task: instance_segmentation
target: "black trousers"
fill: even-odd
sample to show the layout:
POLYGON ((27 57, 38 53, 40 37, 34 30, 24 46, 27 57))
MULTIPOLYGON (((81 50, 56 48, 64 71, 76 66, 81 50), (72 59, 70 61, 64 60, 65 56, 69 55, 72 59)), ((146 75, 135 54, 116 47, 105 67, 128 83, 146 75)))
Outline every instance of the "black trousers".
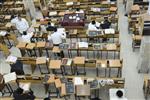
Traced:
MULTIPOLYGON (((58 56, 62 58, 64 58, 64 53, 61 49, 60 53, 57 53, 57 57, 58 56)), ((53 44, 53 46, 59 46, 59 44, 53 44)))

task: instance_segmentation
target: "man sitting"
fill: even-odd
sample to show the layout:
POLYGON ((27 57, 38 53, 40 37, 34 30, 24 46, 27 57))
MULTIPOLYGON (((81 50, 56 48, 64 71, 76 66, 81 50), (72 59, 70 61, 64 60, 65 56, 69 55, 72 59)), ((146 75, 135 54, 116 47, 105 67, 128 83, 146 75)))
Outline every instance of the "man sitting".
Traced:
POLYGON ((89 30, 93 30, 98 31, 98 30, 100 27, 100 23, 95 21, 94 19, 90 24, 89 22, 88 29, 89 30))

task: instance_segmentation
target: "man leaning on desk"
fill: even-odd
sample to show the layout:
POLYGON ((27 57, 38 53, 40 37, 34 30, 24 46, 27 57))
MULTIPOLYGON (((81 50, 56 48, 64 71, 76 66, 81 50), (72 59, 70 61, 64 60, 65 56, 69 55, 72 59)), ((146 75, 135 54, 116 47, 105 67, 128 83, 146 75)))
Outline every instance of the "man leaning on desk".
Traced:
MULTIPOLYGON (((58 46, 65 41, 66 37, 65 29, 63 28, 57 28, 59 29, 55 28, 54 29, 54 33, 49 35, 48 36, 48 40, 53 43, 54 46, 58 46)), ((62 59, 64 56, 63 51, 61 51, 61 53, 57 55, 60 56, 61 54, 62 59)))

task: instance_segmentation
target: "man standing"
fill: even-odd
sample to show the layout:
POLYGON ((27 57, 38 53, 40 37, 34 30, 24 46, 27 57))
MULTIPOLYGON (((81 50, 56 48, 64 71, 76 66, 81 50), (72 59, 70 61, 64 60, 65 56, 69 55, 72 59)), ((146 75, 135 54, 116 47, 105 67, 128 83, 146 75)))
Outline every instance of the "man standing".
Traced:
MULTIPOLYGON (((60 46, 58 45, 64 42, 62 41, 66 39, 66 34, 64 28, 59 28, 61 29, 54 28, 54 33, 48 36, 48 39, 50 42, 51 40, 54 46, 60 46)), ((61 52, 56 54, 59 56, 61 56, 61 58, 64 58, 64 54, 62 50, 61 52)))

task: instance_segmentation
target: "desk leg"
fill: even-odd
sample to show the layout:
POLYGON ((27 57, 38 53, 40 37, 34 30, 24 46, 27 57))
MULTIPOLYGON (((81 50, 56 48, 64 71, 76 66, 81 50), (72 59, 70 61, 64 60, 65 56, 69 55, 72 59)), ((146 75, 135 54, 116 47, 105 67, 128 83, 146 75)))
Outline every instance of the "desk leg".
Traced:
POLYGON ((116 55, 116 51, 114 51, 114 60, 116 58, 115 55, 116 55))
POLYGON ((96 68, 97 76, 98 77, 99 76, 99 72, 98 68, 96 68))
POLYGON ((87 58, 89 58, 88 49, 87 51, 87 58))
POLYGON ((32 75, 35 70, 36 66, 36 65, 31 64, 33 65, 31 65, 32 75))
POLYGON ((84 75, 86 75, 85 63, 84 66, 84 75))
POLYGON ((48 51, 47 47, 45 50, 46 50, 47 57, 50 57, 48 51))
POLYGON ((42 48, 40 48, 38 49, 39 53, 40 58, 42 55, 42 48))
POLYGON ((95 58, 95 52, 93 50, 93 58, 95 58))
POLYGON ((108 51, 106 51, 106 59, 108 59, 108 51))
POLYGON ((111 75, 111 68, 109 68, 109 78, 111 75))
POLYGON ((36 50, 34 49, 33 48, 35 57, 37 57, 36 50))
POLYGON ((45 95, 47 93, 49 88, 49 84, 44 84, 45 91, 45 95))
POLYGON ((40 65, 37 65, 39 68, 41 74, 43 74, 42 69, 41 71, 40 65))
POLYGON ((8 37, 6 35, 7 40, 11 49, 12 45, 8 37))

